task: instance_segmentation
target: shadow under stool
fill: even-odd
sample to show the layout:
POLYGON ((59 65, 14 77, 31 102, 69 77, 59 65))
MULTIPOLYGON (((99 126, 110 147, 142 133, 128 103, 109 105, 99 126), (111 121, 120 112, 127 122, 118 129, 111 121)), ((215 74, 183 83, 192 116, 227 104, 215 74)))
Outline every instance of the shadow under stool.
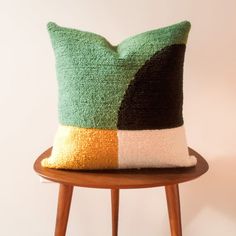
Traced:
POLYGON ((209 168, 207 163, 203 157, 191 148, 189 148, 189 154, 194 155, 197 159, 197 164, 195 167, 183 168, 164 168, 138 169, 106 170, 81 171, 61 170, 45 168, 41 166, 41 160, 49 156, 52 148, 50 148, 40 155, 34 164, 34 169, 41 177, 60 184, 58 200, 57 214, 55 230, 55 236, 65 236, 73 191, 74 186, 85 187, 111 189, 112 224, 112 236, 117 236, 118 234, 119 195, 119 189, 131 189, 155 187, 164 186, 165 188, 168 210, 171 233, 171 236, 182 236, 180 204, 179 191, 178 184, 184 182, 192 180, 204 174, 209 168))

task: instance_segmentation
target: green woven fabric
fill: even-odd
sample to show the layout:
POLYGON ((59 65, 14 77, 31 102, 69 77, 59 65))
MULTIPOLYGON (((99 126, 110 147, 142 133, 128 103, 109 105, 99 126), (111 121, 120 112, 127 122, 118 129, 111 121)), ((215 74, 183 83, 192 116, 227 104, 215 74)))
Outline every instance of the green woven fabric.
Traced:
POLYGON ((186 44, 187 39, 190 28, 190 23, 185 21, 174 25, 150 31, 128 38, 116 46, 111 45, 104 37, 93 33, 81 31, 80 30, 61 27, 52 22, 48 23, 48 28, 55 53, 56 59, 56 65, 59 88, 59 119, 61 124, 90 128, 117 129, 118 111, 125 93, 136 72, 143 66, 146 61, 152 57, 155 53, 168 46, 176 44, 186 44))

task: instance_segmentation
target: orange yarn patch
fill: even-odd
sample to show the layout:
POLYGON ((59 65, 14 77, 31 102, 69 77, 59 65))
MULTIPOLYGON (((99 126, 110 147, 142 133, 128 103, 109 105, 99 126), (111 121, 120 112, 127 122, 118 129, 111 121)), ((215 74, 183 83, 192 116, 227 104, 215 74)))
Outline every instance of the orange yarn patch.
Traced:
POLYGON ((72 169, 111 169, 118 168, 118 145, 117 130, 94 129, 90 128, 83 128, 68 126, 59 126, 55 139, 51 156, 43 160, 42 161, 42 166, 51 168, 72 169))

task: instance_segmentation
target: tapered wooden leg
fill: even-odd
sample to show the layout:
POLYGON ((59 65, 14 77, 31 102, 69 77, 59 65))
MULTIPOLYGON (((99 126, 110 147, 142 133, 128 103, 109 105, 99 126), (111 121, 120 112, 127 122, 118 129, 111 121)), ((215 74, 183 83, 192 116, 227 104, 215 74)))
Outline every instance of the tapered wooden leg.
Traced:
POLYGON ((118 236, 118 225, 119 209, 119 189, 111 189, 111 197, 112 213, 112 236, 118 236))
POLYGON ((179 190, 177 183, 176 185, 171 185, 165 186, 167 202, 168 207, 169 217, 171 232, 171 236, 182 236, 181 217, 180 205, 179 190))
POLYGON ((65 236, 66 234, 67 225, 69 214, 71 202, 73 191, 73 186, 69 185, 60 184, 58 200, 57 215, 56 221, 55 236, 65 236))

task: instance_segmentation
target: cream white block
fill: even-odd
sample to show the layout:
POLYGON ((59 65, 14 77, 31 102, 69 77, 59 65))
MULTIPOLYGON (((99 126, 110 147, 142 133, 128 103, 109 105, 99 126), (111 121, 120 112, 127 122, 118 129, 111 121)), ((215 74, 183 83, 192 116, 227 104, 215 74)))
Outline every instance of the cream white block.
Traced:
POLYGON ((156 130, 118 130, 118 156, 119 168, 131 168, 170 167, 187 167, 196 165, 197 159, 193 156, 189 156, 187 146, 185 133, 184 126, 175 128, 156 130))

